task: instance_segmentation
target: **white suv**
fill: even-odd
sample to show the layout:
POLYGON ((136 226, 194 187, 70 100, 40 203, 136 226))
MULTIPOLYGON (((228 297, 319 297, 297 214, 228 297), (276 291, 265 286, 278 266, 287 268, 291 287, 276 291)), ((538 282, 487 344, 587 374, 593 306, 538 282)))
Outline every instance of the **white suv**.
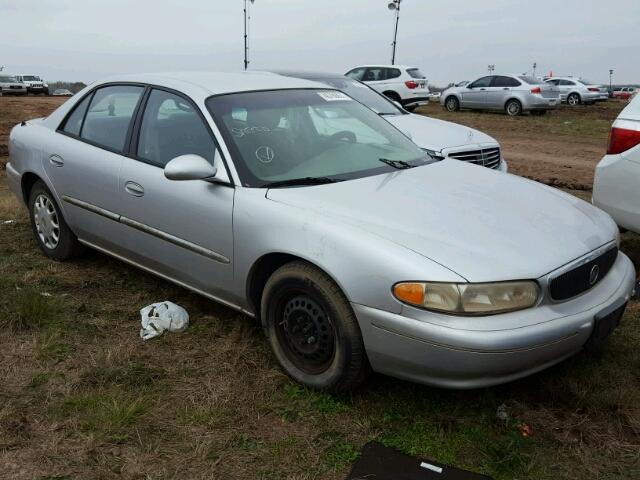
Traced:
POLYGON ((379 65, 375 66, 362 66, 356 67, 348 71, 345 75, 368 84, 376 90, 402 105, 409 111, 413 111, 417 106, 428 103, 430 94, 427 80, 418 67, 414 67, 397 65, 379 65))
POLYGON ((40 76, 34 75, 30 75, 20 74, 15 76, 17 80, 23 83, 27 86, 28 93, 49 95, 49 91, 48 84, 43 81, 40 76))

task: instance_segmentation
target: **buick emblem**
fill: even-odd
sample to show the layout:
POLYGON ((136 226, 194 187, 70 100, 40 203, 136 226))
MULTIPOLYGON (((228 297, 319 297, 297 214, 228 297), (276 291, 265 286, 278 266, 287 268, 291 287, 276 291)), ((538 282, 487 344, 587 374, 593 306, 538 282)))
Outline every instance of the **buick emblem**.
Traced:
POLYGON ((589 283, 592 287, 597 281, 599 276, 599 266, 596 264, 591 268, 589 276, 589 283))
POLYGON ((267 164, 272 162, 275 158, 275 154, 272 148, 267 146, 260 146, 255 152, 257 159, 261 162, 267 164))

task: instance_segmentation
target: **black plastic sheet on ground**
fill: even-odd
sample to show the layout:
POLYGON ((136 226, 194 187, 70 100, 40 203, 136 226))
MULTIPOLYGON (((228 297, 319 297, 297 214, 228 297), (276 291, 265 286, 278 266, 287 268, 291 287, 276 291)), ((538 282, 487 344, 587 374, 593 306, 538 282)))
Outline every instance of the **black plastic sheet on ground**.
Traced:
POLYGON ((363 447, 360 457, 353 467, 347 480, 491 480, 491 477, 461 470, 454 467, 447 466, 430 460, 423 460, 404 454, 375 442, 370 442, 363 447))

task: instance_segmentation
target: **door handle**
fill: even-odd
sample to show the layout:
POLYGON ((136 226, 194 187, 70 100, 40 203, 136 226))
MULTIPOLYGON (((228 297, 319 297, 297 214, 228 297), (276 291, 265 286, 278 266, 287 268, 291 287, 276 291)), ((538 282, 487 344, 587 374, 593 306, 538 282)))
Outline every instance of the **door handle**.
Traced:
POLYGON ((485 91, 487 89, 485 88, 480 88, 481 91, 485 91))
POLYGON ((138 197, 140 197, 144 195, 144 188, 140 185, 137 183, 131 181, 127 181, 125 184, 125 191, 131 195, 138 197))
POLYGON ((63 158, 58 155, 51 155, 49 158, 50 163, 55 166, 57 167, 61 167, 64 165, 64 161, 63 158))
POLYGON ((510 90, 510 88, 508 87, 504 87, 503 90, 510 90))

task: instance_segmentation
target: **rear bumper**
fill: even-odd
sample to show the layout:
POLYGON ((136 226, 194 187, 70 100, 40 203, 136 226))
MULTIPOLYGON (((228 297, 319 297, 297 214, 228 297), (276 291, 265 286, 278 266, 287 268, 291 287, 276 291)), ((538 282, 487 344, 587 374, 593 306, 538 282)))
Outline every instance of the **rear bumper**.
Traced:
POLYGON ((525 315, 532 318, 533 322, 519 328, 484 330, 471 330, 474 319, 451 317, 448 325, 429 321, 435 314, 420 311, 421 319, 384 311, 357 304, 353 306, 361 328, 368 357, 375 371, 416 382, 449 388, 465 389, 485 387, 511 381, 542 370, 580 351, 591 335, 597 314, 630 298, 635 284, 635 272, 631 262, 624 254, 620 254, 616 263, 605 279, 587 293, 563 304, 536 307, 525 311, 496 316, 495 320, 505 326, 516 323, 525 315), (468 329, 454 328, 449 325, 460 322, 466 322, 468 329))
POLYGON ((22 192, 20 176, 19 172, 14 168, 10 161, 6 165, 7 181, 9 188, 20 201, 22 203, 24 203, 24 200, 22 192))
POLYGON ((592 200, 593 204, 610 214, 619 226, 635 232, 640 233, 640 190, 638 186, 640 179, 640 146, 628 154, 638 156, 636 162, 624 155, 605 155, 596 167, 594 180, 592 200))

